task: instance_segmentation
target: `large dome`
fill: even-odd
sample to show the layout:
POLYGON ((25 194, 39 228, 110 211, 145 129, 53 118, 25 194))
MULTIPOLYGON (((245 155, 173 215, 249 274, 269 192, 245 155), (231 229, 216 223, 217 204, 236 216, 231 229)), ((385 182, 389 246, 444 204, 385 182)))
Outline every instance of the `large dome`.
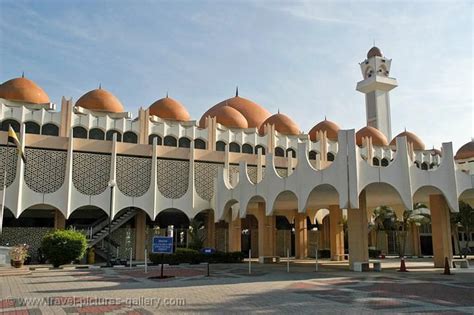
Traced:
POLYGON ((216 117, 216 121, 221 124, 229 128, 248 128, 248 123, 246 119, 239 111, 232 107, 228 106, 223 106, 216 109, 211 117, 216 117))
POLYGON ((75 105, 92 111, 106 112, 117 113, 124 112, 123 106, 121 103, 113 94, 106 90, 99 87, 100 88, 88 92, 82 96, 78 99, 75 105))
POLYGON ((271 115, 266 109, 252 101, 242 97, 236 96, 235 97, 225 100, 217 104, 204 113, 201 118, 199 124, 201 128, 205 128, 205 121, 206 117, 216 117, 215 113, 218 108, 222 107, 227 106, 231 107, 235 109, 243 115, 247 122, 248 128, 259 128, 262 123, 266 119, 271 115))
POLYGON ((474 140, 471 140, 471 141, 463 145, 457 152, 454 158, 456 160, 462 160, 474 158, 474 140))
POLYGON ((356 142, 358 146, 362 146, 363 142, 363 138, 368 138, 369 136, 372 140, 372 144, 378 146, 386 146, 388 145, 388 141, 386 137, 382 132, 375 128, 370 126, 368 126, 361 128, 356 134, 356 142))
POLYGON ((296 135, 300 134, 300 129, 296 123, 292 119, 285 115, 280 113, 271 116, 266 119, 261 125, 259 129, 259 134, 264 134, 264 128, 266 124, 274 125, 276 131, 282 134, 287 135, 296 135))
POLYGON ((367 54, 367 58, 370 58, 376 56, 382 57, 383 55, 382 51, 377 47, 375 46, 373 47, 369 50, 367 54))
POLYGON ((425 145, 420 138, 413 133, 409 132, 405 130, 405 131, 399 134, 391 140, 390 144, 391 146, 395 146, 396 144, 396 138, 399 137, 407 137, 407 142, 413 144, 413 149, 416 150, 425 150, 425 145))
POLYGON ((190 115, 186 109, 181 103, 174 99, 170 97, 166 96, 165 98, 160 99, 155 102, 149 107, 149 111, 150 115, 154 115, 159 117, 163 119, 181 121, 190 121, 190 115))
POLYGON ((8 100, 24 102, 37 104, 48 103, 50 102, 49 96, 45 93, 43 89, 34 82, 24 77, 20 77, 9 80, 0 85, 0 98, 8 99, 8 100))
POLYGON ((312 128, 309 132, 309 134, 311 141, 315 141, 319 140, 318 135, 317 137, 317 132, 321 131, 326 132, 326 135, 329 140, 337 141, 338 137, 338 133, 340 129, 340 127, 335 123, 326 119, 325 120, 320 122, 312 128))

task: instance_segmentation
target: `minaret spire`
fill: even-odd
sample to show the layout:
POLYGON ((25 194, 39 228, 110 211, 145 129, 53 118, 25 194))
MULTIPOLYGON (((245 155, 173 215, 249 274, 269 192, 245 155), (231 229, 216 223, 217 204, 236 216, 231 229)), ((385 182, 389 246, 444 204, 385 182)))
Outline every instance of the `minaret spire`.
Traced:
POLYGON ((239 92, 238 87, 237 85, 236 88, 235 97, 238 97, 239 96, 239 92))
POLYGON ((99 83, 99 89, 101 89, 101 83, 99 83))
POLYGON ((24 78, 24 71, 22 71, 22 78, 24 78))

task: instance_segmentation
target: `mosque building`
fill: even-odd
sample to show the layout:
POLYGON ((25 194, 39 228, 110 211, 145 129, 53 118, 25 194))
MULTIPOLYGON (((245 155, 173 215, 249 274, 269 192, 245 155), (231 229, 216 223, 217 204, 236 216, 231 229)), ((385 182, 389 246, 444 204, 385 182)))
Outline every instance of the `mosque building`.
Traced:
POLYGON ((238 94, 208 109, 198 121, 192 119, 182 103, 167 95, 145 109, 140 108, 135 119, 118 98, 102 87, 86 93, 77 100, 62 98, 60 111, 40 86, 24 76, 0 84, 0 156, 0 175, 6 173, 5 207, 0 244, 28 243, 33 259, 40 259, 37 252, 42 236, 53 228, 72 228, 84 231, 97 256, 105 258, 105 248, 112 247, 114 256, 126 258, 131 248, 135 260, 143 260, 145 248, 150 248, 152 236, 173 233, 176 247, 188 246, 190 220, 201 221, 206 245, 222 251, 251 251, 252 255, 260 258, 286 256, 287 250, 297 258, 314 257, 315 249, 326 251, 332 260, 344 260, 348 251, 350 265, 369 260, 369 248, 379 247, 387 254, 395 254, 399 246, 391 233, 380 234, 372 229, 373 211, 380 206, 390 206, 398 215, 418 202, 426 204, 431 214, 431 223, 423 226, 411 225, 406 240, 406 255, 433 255, 435 267, 443 266, 445 257, 453 257, 453 242, 449 214, 459 210, 459 200, 474 204, 474 141, 467 143, 454 154, 451 143, 443 143, 441 150, 427 148, 419 137, 407 130, 392 135, 389 92, 397 86, 397 81, 390 76, 391 61, 376 47, 372 47, 361 64, 362 79, 355 88, 366 96, 366 126, 359 130, 343 129, 336 123, 326 119, 317 123, 306 134, 292 118, 280 112, 273 114, 260 105, 238 94), (17 156, 15 148, 6 146, 8 125, 18 132, 26 157, 26 163, 17 156), (112 239, 106 239, 109 216, 111 221, 112 239))

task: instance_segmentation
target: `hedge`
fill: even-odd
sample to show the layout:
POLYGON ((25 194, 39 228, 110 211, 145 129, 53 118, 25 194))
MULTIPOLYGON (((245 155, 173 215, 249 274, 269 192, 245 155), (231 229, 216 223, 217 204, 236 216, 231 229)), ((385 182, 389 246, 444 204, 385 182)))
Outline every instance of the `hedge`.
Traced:
POLYGON ((85 253, 87 245, 87 241, 85 236, 82 233, 71 230, 55 230, 45 235, 41 244, 41 251, 54 267, 58 267, 64 264, 68 264, 77 259, 82 258, 85 253))
POLYGON ((178 248, 175 253, 171 254, 150 254, 149 257, 153 264, 161 264, 161 263, 174 265, 182 263, 198 264, 202 262, 217 263, 241 263, 244 258, 244 254, 240 252, 229 252, 231 253, 218 252, 218 251, 212 254, 203 254, 196 250, 184 248, 178 248))

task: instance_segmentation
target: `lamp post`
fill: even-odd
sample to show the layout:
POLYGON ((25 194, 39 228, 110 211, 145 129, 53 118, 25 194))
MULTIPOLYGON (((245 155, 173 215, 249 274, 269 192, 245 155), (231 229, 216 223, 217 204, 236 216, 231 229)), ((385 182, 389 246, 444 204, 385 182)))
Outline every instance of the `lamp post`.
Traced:
POLYGON ((111 267, 111 260, 110 256, 111 244, 110 240, 111 226, 111 221, 113 202, 113 190, 116 185, 116 184, 115 180, 110 180, 108 184, 110 188, 110 202, 109 211, 108 222, 107 241, 107 250, 106 254, 107 262, 107 267, 111 267))

